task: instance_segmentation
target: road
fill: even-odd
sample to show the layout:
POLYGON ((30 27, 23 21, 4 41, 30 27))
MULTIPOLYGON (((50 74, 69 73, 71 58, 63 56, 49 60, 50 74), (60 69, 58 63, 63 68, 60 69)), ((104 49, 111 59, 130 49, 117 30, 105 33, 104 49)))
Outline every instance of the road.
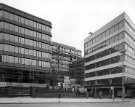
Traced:
POLYGON ((43 103, 37 104, 39 103, 33 104, 0 104, 0 107, 135 107, 135 103, 131 102, 120 102, 116 103, 43 103))

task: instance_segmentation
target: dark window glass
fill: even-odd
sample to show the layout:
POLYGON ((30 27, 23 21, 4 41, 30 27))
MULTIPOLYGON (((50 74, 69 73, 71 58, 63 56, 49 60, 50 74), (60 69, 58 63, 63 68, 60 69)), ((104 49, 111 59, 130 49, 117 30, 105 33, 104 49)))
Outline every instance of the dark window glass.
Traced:
POLYGON ((95 68, 107 65, 115 63, 120 61, 120 56, 116 56, 102 61, 101 61, 91 64, 85 67, 86 70, 95 68))

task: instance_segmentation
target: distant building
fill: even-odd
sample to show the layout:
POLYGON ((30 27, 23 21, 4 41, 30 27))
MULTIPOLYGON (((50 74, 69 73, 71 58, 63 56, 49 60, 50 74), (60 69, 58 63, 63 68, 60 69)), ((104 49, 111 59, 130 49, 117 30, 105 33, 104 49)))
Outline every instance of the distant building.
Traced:
POLYGON ((121 97, 130 96, 135 96, 135 68, 135 26, 133 22, 131 20, 126 13, 123 13, 111 21, 85 39, 84 47, 85 69, 85 82, 87 83, 86 87, 87 87, 92 96, 99 96, 102 92, 102 96, 111 96, 112 91, 114 91, 114 95, 117 96, 123 96, 121 97))
POLYGON ((0 95, 18 95, 22 94, 25 95, 29 95, 33 92, 32 88, 45 88, 47 84, 49 84, 51 78, 53 77, 50 77, 51 67, 50 68, 51 60, 51 51, 52 53, 51 46, 51 36, 52 38, 51 30, 52 26, 51 22, 48 21, 37 17, 22 11, 6 5, 4 4, 0 4, 0 95))
POLYGON ((69 65, 69 75, 72 81, 73 80, 74 80, 74 84, 78 84, 83 85, 84 83, 84 59, 82 58, 78 60, 73 62, 69 65))
POLYGON ((51 65, 52 69, 52 71, 55 75, 56 74, 57 81, 55 82, 59 83, 57 82, 62 82, 63 84, 64 80, 64 76, 69 76, 69 64, 73 63, 72 62, 77 60, 81 58, 81 51, 73 47, 66 45, 54 42, 52 42, 52 67, 51 65))

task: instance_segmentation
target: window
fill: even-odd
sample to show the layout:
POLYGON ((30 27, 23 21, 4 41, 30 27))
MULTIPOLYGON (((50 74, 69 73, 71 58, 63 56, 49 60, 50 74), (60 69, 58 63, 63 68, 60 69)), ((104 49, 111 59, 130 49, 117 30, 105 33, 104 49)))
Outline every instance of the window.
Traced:
POLYGON ((37 55, 38 57, 42 57, 42 56, 40 51, 37 51, 37 55))
POLYGON ((25 18, 25 25, 28 25, 29 21, 28 23, 28 19, 25 18))
POLYGON ((14 57, 14 61, 15 63, 19 63, 19 58, 18 57, 14 57))
POLYGON ((15 61, 13 56, 6 56, 8 57, 7 61, 11 63, 14 63, 15 61))
POLYGON ((14 20, 18 22, 18 16, 16 15, 14 15, 14 20))
POLYGON ((33 27, 33 21, 29 20, 29 26, 33 27))
POLYGON ((3 50, 4 45, 2 44, 0 44, 0 50, 3 50))
POLYGON ((18 51, 18 47, 15 47, 15 52, 18 53, 19 49, 18 51))
POLYGON ((20 38, 21 42, 21 44, 24 44, 24 40, 26 40, 24 38, 20 38))
POLYGON ((15 47, 10 45, 9 51, 12 52, 14 52, 15 48, 14 50, 15 47))
POLYGON ((36 66, 36 60, 32 60, 32 65, 36 66))
POLYGON ((33 41, 33 46, 36 47, 36 41, 33 41))
POLYGON ((15 40, 15 36, 14 35, 10 35, 10 41, 14 42, 15 40))
POLYGON ((38 24, 38 28, 41 29, 41 24, 38 24))
POLYGON ((41 42, 37 42, 37 47, 42 48, 42 43, 41 42))
POLYGON ((21 49, 21 54, 22 54, 26 53, 23 51, 26 49, 22 48, 21 49))
POLYGON ((110 34, 114 33, 114 26, 112 26, 110 32, 110 34))
POLYGON ((4 22, 4 28, 8 30, 9 30, 9 24, 4 22))
POLYGON ((106 36, 109 36, 109 30, 106 31, 106 36))
POLYGON ((33 50, 29 50, 29 55, 32 55, 33 57, 33 50))
POLYGON ((46 31, 44 30, 46 30, 46 26, 44 25, 42 25, 42 30, 46 31))
POLYGON ((6 56, 4 55, 2 55, 2 62, 6 62, 6 56))
POLYGON ((117 23, 114 27, 114 31, 118 31, 119 29, 119 27, 117 23))
POLYGON ((10 25, 9 29, 10 27, 10 31, 14 31, 15 30, 15 26, 11 24, 10 25))
POLYGON ((15 32, 18 32, 19 30, 18 26, 14 25, 15 27, 15 32))
POLYGON ((4 34, 4 39, 6 40, 10 40, 10 35, 8 34, 4 34))
POLYGON ((14 20, 14 15, 11 13, 9 13, 9 18, 10 20, 14 20))
POLYGON ((29 50, 27 49, 25 49, 25 54, 28 55, 29 54, 29 50))
POLYGON ((22 17, 21 16, 20 20, 23 25, 25 22, 24 18, 22 17))
POLYGON ((37 31, 37 38, 43 39, 42 38, 42 37, 41 33, 38 33, 37 31))
POLYGON ((22 35, 23 34, 25 33, 25 29, 21 27, 19 27, 19 31, 22 35))
POLYGON ((33 23, 34 27, 35 29, 36 27, 36 22, 33 23))
POLYGON ((25 64, 25 58, 21 58, 21 64, 25 64))
POLYGON ((0 28, 4 28, 4 23, 2 22, 0 22, 0 28))
POLYGON ((14 36, 14 38, 15 42, 19 42, 19 40, 17 36, 14 36))
POLYGON ((5 18, 9 18, 9 13, 5 11, 4 12, 4 16, 5 18))
POLYGON ((0 10, 0 17, 4 16, 3 15, 3 11, 0 10))
POLYGON ((124 21, 121 21, 119 24, 119 29, 123 28, 124 26, 124 21))
POLYGON ((36 37, 36 33, 37 32, 33 31, 33 36, 36 37))
POLYGON ((29 30, 29 35, 32 36, 33 36, 33 31, 31 30, 29 30))
POLYGON ((39 61, 39 66, 42 66, 42 61, 39 61))
POLYGON ((36 56, 36 50, 33 50, 33 55, 36 56))

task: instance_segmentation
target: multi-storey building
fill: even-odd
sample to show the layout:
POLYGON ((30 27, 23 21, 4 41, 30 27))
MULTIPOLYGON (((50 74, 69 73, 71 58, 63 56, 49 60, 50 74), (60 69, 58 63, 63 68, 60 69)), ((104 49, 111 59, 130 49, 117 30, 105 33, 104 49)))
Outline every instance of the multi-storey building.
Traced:
POLYGON ((90 33, 90 36, 85 39, 84 47, 85 61, 85 82, 87 83, 86 87, 87 87, 91 94, 91 95, 96 96, 98 95, 105 96, 111 95, 111 91, 116 96, 120 96, 124 97, 130 95, 135 95, 134 88, 135 90, 135 26, 131 20, 126 13, 123 13, 117 17, 110 22, 105 25, 94 33, 90 33))
POLYGON ((74 80, 74 84, 84 85, 84 59, 82 58, 78 59, 77 61, 73 61, 69 66, 69 77, 74 80))
POLYGON ((0 95, 5 94, 14 94, 12 95, 19 94, 30 94, 32 88, 30 87, 40 88, 44 88, 49 82, 51 78, 49 74, 50 74, 51 68, 50 70, 51 54, 51 30, 52 26, 51 22, 45 20, 32 15, 14 8, 6 5, 4 4, 0 4, 0 95))
POLYGON ((57 81, 55 82, 64 82, 64 76, 69 76, 69 64, 70 64, 74 61, 79 60, 77 59, 81 58, 81 51, 73 47, 58 43, 54 42, 52 42, 52 71, 55 75, 56 74, 57 81))

